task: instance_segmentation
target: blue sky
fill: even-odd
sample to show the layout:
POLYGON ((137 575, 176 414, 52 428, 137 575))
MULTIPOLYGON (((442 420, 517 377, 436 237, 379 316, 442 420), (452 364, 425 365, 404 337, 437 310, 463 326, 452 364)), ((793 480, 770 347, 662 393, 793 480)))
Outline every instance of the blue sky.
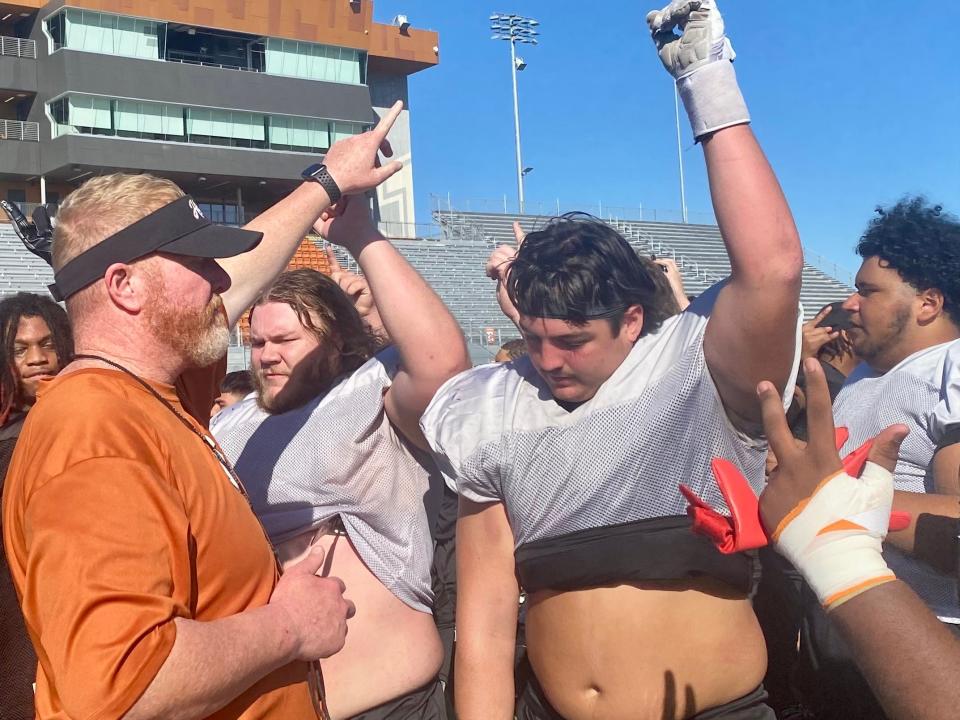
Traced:
MULTIPOLYGON (((517 12, 540 20, 541 45, 521 50, 530 66, 519 75, 524 164, 535 167, 526 182, 527 201, 595 209, 610 206, 679 209, 679 197, 672 83, 656 56, 644 25, 647 3, 625 0, 588 3, 577 0, 376 0, 375 19, 388 22, 396 13, 406 13, 413 25, 440 31, 440 66, 412 76, 410 84, 417 219, 428 222, 432 195, 451 196, 455 208, 470 199, 516 202, 509 44, 490 40, 488 16, 493 12, 517 12)), ((738 76, 754 120, 753 127, 785 189, 806 247, 854 271, 859 263, 852 249, 876 205, 889 203, 906 193, 922 193, 960 215, 960 76, 956 61, 960 5, 926 0, 899 2, 809 0, 791 3, 729 0, 720 3, 736 50, 738 76)), ((702 153, 694 146, 684 117, 683 138, 688 206, 693 214, 710 207, 702 153)))

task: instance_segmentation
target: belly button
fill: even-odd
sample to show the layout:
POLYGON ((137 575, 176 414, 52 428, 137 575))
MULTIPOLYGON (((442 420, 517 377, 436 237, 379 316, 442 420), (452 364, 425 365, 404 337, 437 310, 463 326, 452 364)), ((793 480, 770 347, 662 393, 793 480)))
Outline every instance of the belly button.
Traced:
POLYGON ((590 699, 594 699, 600 696, 601 692, 600 688, 592 683, 586 690, 586 696, 590 699))

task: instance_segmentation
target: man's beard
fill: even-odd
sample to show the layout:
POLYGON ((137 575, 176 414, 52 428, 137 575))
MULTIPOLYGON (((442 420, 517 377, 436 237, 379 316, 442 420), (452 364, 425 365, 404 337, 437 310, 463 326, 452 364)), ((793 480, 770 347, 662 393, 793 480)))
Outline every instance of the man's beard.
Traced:
POLYGON ((264 381, 262 369, 255 367, 251 373, 257 394, 258 405, 270 414, 284 413, 302 406, 314 398, 328 390, 337 374, 336 363, 332 358, 325 357, 322 350, 318 348, 318 356, 313 358, 309 356, 301 360, 295 367, 282 388, 271 396, 271 389, 264 381))
POLYGON ((225 355, 230 341, 230 332, 224 307, 220 295, 215 295, 205 307, 197 309, 189 309, 170 304, 162 283, 152 295, 146 311, 146 318, 154 335, 167 345, 179 357, 193 367, 207 367, 225 355))
MULTIPOLYGON (((853 340, 853 350, 859 358, 875 369, 886 370, 890 368, 877 366, 890 364, 885 357, 894 350, 911 318, 910 307, 904 306, 896 309, 888 324, 881 334, 867 335, 862 329, 859 341, 853 340)), ((893 364, 900 361, 895 358, 893 364)))

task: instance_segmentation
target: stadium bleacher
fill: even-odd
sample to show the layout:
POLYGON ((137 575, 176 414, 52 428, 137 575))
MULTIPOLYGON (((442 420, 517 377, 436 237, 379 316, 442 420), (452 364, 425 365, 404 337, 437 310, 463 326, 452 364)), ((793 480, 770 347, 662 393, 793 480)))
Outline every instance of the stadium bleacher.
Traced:
MULTIPOLYGON (((514 243, 512 224, 516 219, 527 232, 536 229, 549 220, 549 216, 451 211, 435 211, 434 216, 442 231, 440 240, 394 240, 395 245, 436 290, 460 322, 469 340, 471 353, 475 362, 488 361, 502 342, 518 336, 516 329, 501 313, 495 299, 492 282, 483 275, 484 264, 495 245, 514 243)), ((608 219, 609 223, 619 231, 639 253, 674 258, 680 267, 688 294, 697 295, 729 274, 730 264, 717 226, 631 220, 608 219)), ((806 319, 811 317, 825 304, 846 298, 854 291, 850 285, 829 275, 811 264, 805 262, 801 295, 806 319)), ((345 253, 337 249, 342 263, 350 262, 345 253)))
POLYGON ((20 291, 40 293, 45 295, 48 293, 47 286, 53 282, 53 273, 49 266, 37 257, 26 250, 10 224, 0 223, 0 296, 6 296, 20 291))
MULTIPOLYGON (((460 322, 469 341, 471 354, 475 362, 489 362, 501 343, 518 336, 516 328, 501 313, 495 299, 493 285, 483 272, 487 258, 497 244, 513 243, 512 223, 517 219, 526 231, 535 230, 549 220, 549 216, 450 211, 435 211, 434 218, 440 229, 439 237, 434 239, 393 239, 394 244, 436 290, 460 322)), ((610 223, 642 254, 674 257, 682 271, 688 294, 696 295, 726 276, 731 269, 717 226, 631 220, 609 219, 610 223)), ((25 250, 10 225, 0 223, 0 295, 7 295, 21 290, 44 293, 53 273, 43 262, 25 250)), ((845 298, 853 291, 850 286, 809 264, 805 264, 801 297, 807 318, 825 304, 845 298)), ((243 349, 231 348, 231 367, 243 367, 243 349)), ((341 248, 335 249, 344 267, 357 268, 341 248)))

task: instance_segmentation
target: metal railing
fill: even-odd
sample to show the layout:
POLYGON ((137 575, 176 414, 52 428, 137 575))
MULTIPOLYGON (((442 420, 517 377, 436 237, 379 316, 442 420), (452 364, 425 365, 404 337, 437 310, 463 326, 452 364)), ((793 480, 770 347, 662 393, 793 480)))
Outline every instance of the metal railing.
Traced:
POLYGON ((0 55, 35 59, 37 57, 36 50, 36 44, 34 40, 5 36, 0 36, 0 55))
MULTIPOLYGON (((606 204, 601 201, 569 201, 558 199, 546 201, 524 200, 524 215, 553 217, 569 212, 584 212, 606 220, 618 219, 639 221, 683 223, 681 210, 648 208, 641 206, 619 206, 606 204)), ((442 196, 431 193, 431 210, 443 212, 469 212, 507 214, 519 214, 516 204, 505 195, 499 199, 474 199, 454 198, 449 194, 442 196)), ((688 223, 693 224, 716 225, 714 213, 693 211, 688 213, 688 223)))
POLYGON ((0 140, 11 140, 39 142, 39 123, 34 122, 11 120, 0 120, 0 140))
POLYGON ((407 239, 412 240, 430 240, 439 241, 444 239, 440 227, 432 223, 412 223, 388 221, 379 221, 377 225, 380 232, 387 238, 401 240, 407 239))
POLYGON ((854 287, 855 275, 851 270, 840 265, 818 254, 810 251, 804 246, 804 261, 808 264, 819 270, 828 276, 850 287, 854 287))
POLYGON ((264 72, 256 68, 244 67, 233 64, 216 63, 194 59, 184 58, 177 58, 169 56, 163 59, 168 62, 196 65, 221 69, 242 71, 247 72, 264 72))

